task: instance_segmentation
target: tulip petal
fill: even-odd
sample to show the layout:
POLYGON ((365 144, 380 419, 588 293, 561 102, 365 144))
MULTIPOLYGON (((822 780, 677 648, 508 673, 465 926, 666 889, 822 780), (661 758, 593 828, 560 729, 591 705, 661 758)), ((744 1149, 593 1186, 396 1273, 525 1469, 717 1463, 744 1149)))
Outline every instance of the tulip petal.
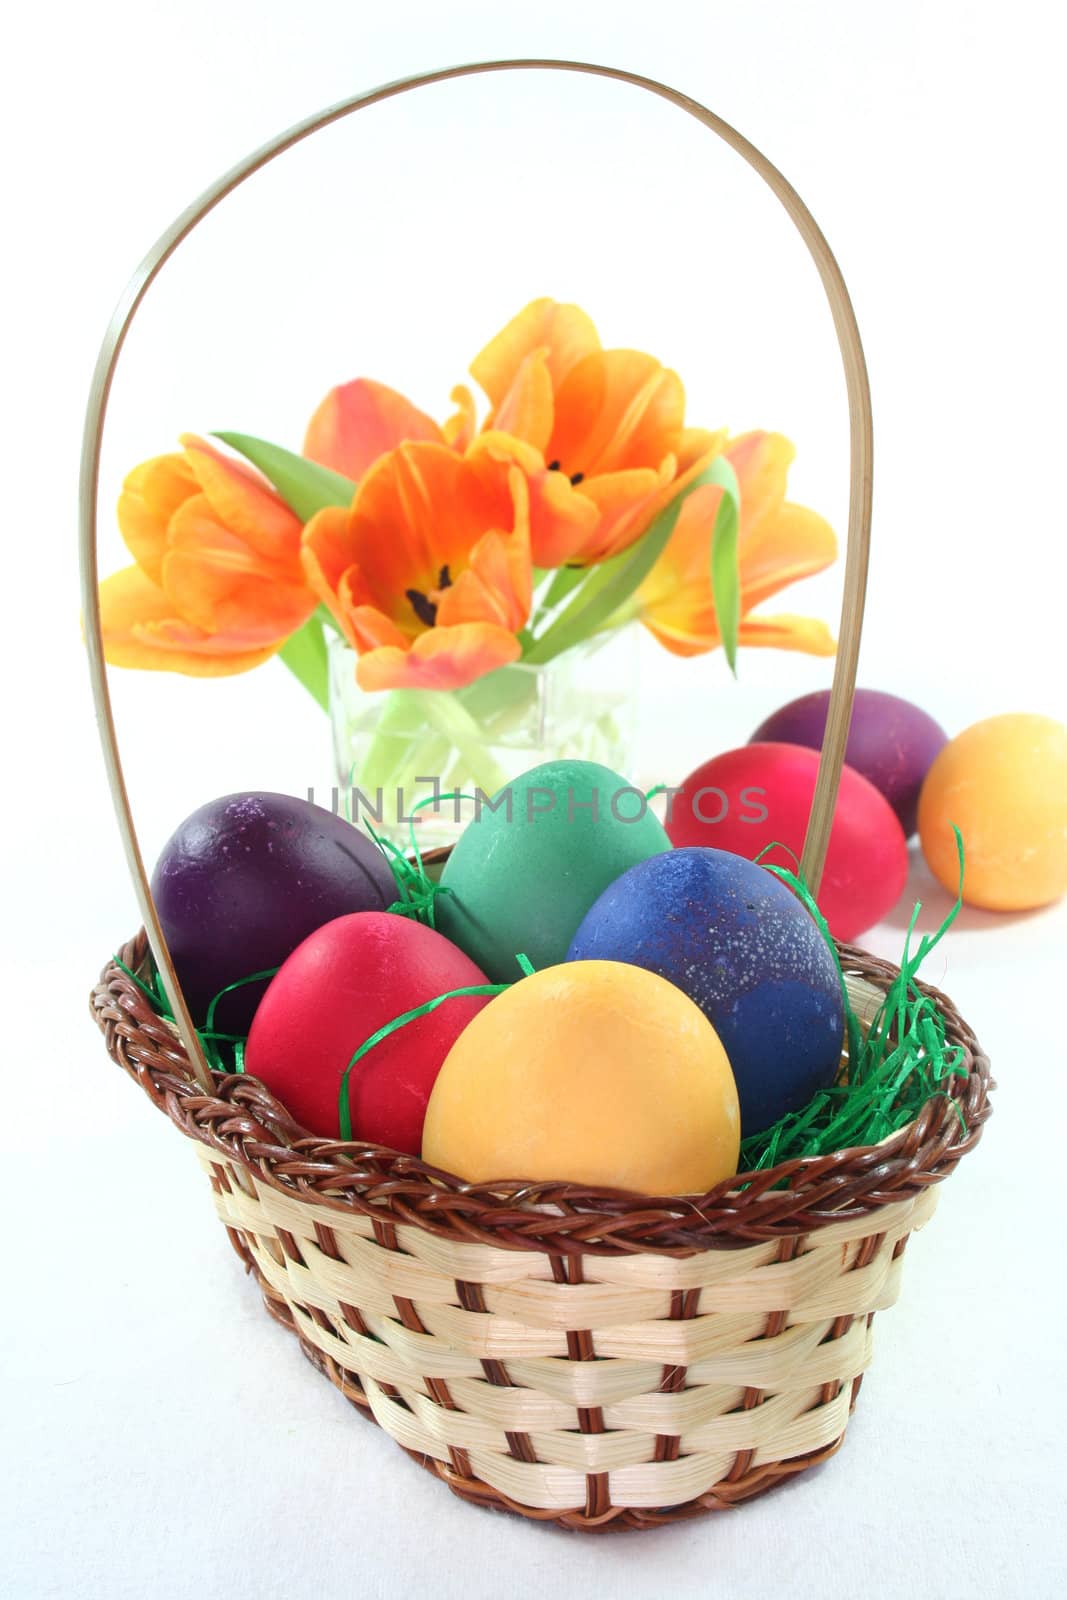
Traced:
POLYGON ((766 647, 801 652, 818 656, 833 656, 836 652, 836 643, 826 623, 812 618, 785 614, 765 617, 750 616, 743 619, 738 630, 739 645, 766 647))
POLYGON ((723 490, 718 485, 703 485, 693 490, 683 503, 673 531, 664 552, 638 592, 641 619, 662 645, 676 655, 692 655, 710 650, 720 642, 715 613, 710 564, 711 542, 723 490))
POLYGON ((406 652, 413 642, 413 635, 404 633, 389 617, 372 605, 358 602, 356 598, 359 586, 355 568, 343 579, 341 599, 342 603, 341 612, 349 641, 357 651, 368 652, 383 647, 395 648, 406 652))
POLYGON ((245 577, 209 566, 202 556, 173 550, 166 556, 163 567, 163 587, 175 611, 190 627, 202 629, 220 640, 233 636, 249 645, 276 646, 301 627, 315 609, 315 598, 303 584, 286 584, 275 578, 253 575, 245 577))
POLYGON ((301 523, 263 479, 243 463, 227 457, 194 435, 183 435, 181 439, 187 460, 217 520, 267 561, 286 563, 295 559, 299 546, 301 523))
MULTIPOLYGON (((723 453, 736 472, 740 491, 741 519, 737 550, 742 620, 738 630, 738 643, 774 645, 819 654, 832 654, 835 647, 828 629, 821 622, 800 618, 761 619, 748 616, 755 606, 781 589, 828 566, 836 557, 836 539, 827 522, 811 510, 784 502, 788 470, 795 452, 791 442, 780 434, 752 432, 729 442, 723 453)), ((642 621, 664 646, 676 654, 690 655, 714 648, 720 641, 710 577, 710 539, 718 508, 718 489, 701 487, 686 500, 668 547, 639 593, 642 621)))
POLYGON ((107 580, 100 589, 109 659, 121 664, 209 675, 244 671, 269 658, 311 616, 316 600, 305 579, 299 559, 301 524, 258 474, 194 436, 184 436, 184 452, 144 463, 127 477, 119 507, 119 522, 139 564, 107 580))
MULTIPOLYGON (((720 446, 726 442, 727 434, 713 435, 704 430, 691 430, 692 433, 700 433, 702 442, 712 441, 711 445, 700 454, 695 456, 690 453, 690 458, 684 468, 670 455, 660 466, 658 476, 660 485, 652 503, 642 514, 642 526, 648 526, 657 514, 678 498, 685 495, 693 481, 704 473, 717 456, 723 452, 720 446)), ((709 527, 714 525, 714 517, 709 527)))
POLYGON ((406 442, 417 441, 443 442, 443 435, 437 424, 402 395, 386 385, 367 379, 357 379, 330 391, 311 418, 304 440, 303 452, 308 458, 358 481, 383 454, 406 442))
MULTIPOLYGON (((721 643, 710 580, 709 541, 722 491, 711 486, 696 489, 686 502, 666 551, 640 590, 641 619, 662 645, 676 655, 693 655, 713 649, 721 643)), ((824 622, 800 617, 762 618, 748 615, 758 600, 826 566, 833 558, 834 536, 822 519, 801 507, 785 507, 782 511, 804 513, 798 520, 813 536, 808 558, 797 548, 783 553, 778 571, 768 570, 760 584, 751 584, 743 566, 741 572, 742 619, 738 629, 738 643, 800 650, 819 655, 834 654, 834 640, 824 622)), ((793 519, 783 517, 783 528, 793 519)))
POLYGON ((584 563, 599 562, 633 544, 648 527, 656 513, 668 499, 673 498, 674 458, 669 456, 659 468, 637 468, 602 474, 584 481, 578 492, 596 508, 597 516, 595 531, 586 541, 578 558, 584 563))
POLYGON ((742 515, 742 542, 746 536, 746 531, 757 529, 766 517, 777 512, 785 500, 788 471, 796 452, 792 441, 780 434, 757 431, 741 435, 729 442, 726 451, 737 475, 741 493, 742 515))
POLYGON ((364 690, 371 692, 395 688, 426 689, 454 689, 464 687, 488 672, 517 660, 520 654, 520 647, 515 635, 503 628, 485 622, 473 622, 450 627, 436 627, 421 634, 407 651, 396 647, 375 649, 361 656, 357 663, 357 681, 364 690))
POLYGON ((437 628, 478 621, 493 622, 516 634, 528 620, 532 598, 532 576, 528 528, 524 528, 506 536, 494 531, 485 534, 471 550, 469 567, 446 589, 437 593, 437 628))
POLYGON ((724 451, 728 443, 729 435, 727 429, 711 430, 687 427, 682 429, 676 452, 679 476, 684 475, 697 464, 709 460, 724 451))
MULTIPOLYGON (((249 670, 274 657, 285 640, 277 639, 270 645, 251 650, 239 639, 213 635, 202 637, 199 631, 181 619, 172 618, 156 623, 143 624, 134 631, 143 642, 166 652, 166 658, 158 662, 159 666, 193 676, 226 676, 249 670)), ((142 660, 141 666, 148 665, 147 660, 142 660)))
POLYGON ((599 339, 591 319, 577 305, 560 303, 548 298, 541 298, 530 303, 499 332, 472 361, 470 371, 495 408, 502 404, 525 358, 534 350, 544 346, 548 352, 547 363, 554 391, 558 389, 568 374, 584 356, 600 348, 599 339))
POLYGON ((594 351, 577 364, 556 391, 554 428, 547 450, 548 461, 556 459, 570 476, 580 472, 586 477, 633 467, 655 467, 677 448, 684 423, 685 391, 676 373, 664 368, 654 357, 634 350, 594 351))
POLYGON ((530 519, 532 562, 543 570, 583 563, 588 559, 585 552, 593 546, 601 515, 593 499, 573 487, 564 473, 545 471, 530 481, 530 519))
POLYGON ((547 470, 541 453, 523 441, 495 430, 480 434, 471 447, 468 458, 475 462, 485 455, 497 462, 513 462, 525 476, 529 493, 529 521, 533 564, 541 568, 550 569, 583 559, 582 552, 590 543, 599 519, 599 512, 593 501, 573 486, 565 473, 547 470))
POLYGON ((146 670, 162 670, 207 677, 232 675, 257 667, 276 653, 280 640, 268 647, 250 648, 244 639, 214 637, 174 616, 173 606, 168 596, 137 566, 128 567, 103 580, 99 587, 102 626, 106 659, 114 666, 146 670))
POLYGON ((543 347, 528 354, 521 364, 511 385, 494 413, 492 421, 493 429, 523 440, 543 453, 546 448, 553 430, 553 388, 548 362, 549 352, 543 347))
POLYGON ((485 459, 499 463, 513 464, 518 467, 528 479, 546 470, 543 454, 532 445, 510 434, 490 428, 482 431, 473 441, 467 453, 468 460, 477 465, 485 459))
POLYGON ((168 551, 162 563, 162 586, 170 599, 175 613, 194 626, 211 633, 235 633, 251 642, 264 644, 282 639, 303 624, 315 606, 315 598, 305 582, 298 560, 292 560, 283 567, 265 562, 254 549, 218 520, 206 495, 197 494, 185 501, 171 519, 168 551))
POLYGON ((349 512, 346 508, 327 507, 315 515, 304 527, 301 544, 301 560, 308 583, 321 601, 331 606, 343 575, 352 564, 354 557, 353 547, 349 534, 349 512))
POLYGON ((369 594, 380 609, 404 626, 410 614, 409 589, 425 595, 444 586, 442 574, 453 579, 466 565, 470 548, 486 530, 511 530, 515 513, 506 465, 481 454, 475 459, 463 457, 442 444, 420 443, 401 446, 378 461, 363 478, 349 514, 348 538, 369 594))
POLYGON ((666 611, 662 610, 641 615, 640 620, 660 645, 674 655, 687 658, 710 652, 721 643, 715 624, 713 607, 703 607, 699 612, 695 609, 687 615, 682 625, 676 625, 666 611))
POLYGON ((185 456, 179 453, 169 453, 151 459, 141 464, 126 476, 117 507, 118 524, 125 543, 134 559, 152 581, 159 584, 170 518, 188 496, 198 492, 199 484, 185 456))
POLYGON ((826 520, 809 508, 786 502, 774 516, 768 516, 759 527, 750 531, 739 551, 739 562, 743 605, 747 611, 790 584, 819 572, 832 565, 837 555, 837 538, 826 520))
POLYGON ((461 453, 467 450, 476 435, 477 419, 474 397, 466 385, 458 385, 450 392, 450 399, 457 407, 457 411, 443 423, 442 434, 445 442, 461 453))
POLYGON ((357 649, 369 649, 381 644, 396 644, 405 648, 416 630, 413 625, 407 634, 373 605, 373 599, 356 563, 349 528, 349 511, 339 508, 324 508, 305 526, 301 555, 307 582, 314 593, 327 607, 350 644, 357 649))
MULTIPOLYGON (((790 615, 750 616, 741 619, 738 630, 738 646, 773 648, 806 653, 818 656, 833 656, 836 652, 836 643, 827 625, 819 619, 790 615)), ((715 621, 713 607, 706 606, 694 611, 680 623, 676 623, 666 612, 644 615, 640 619, 661 645, 673 654, 687 658, 706 653, 721 644, 715 621)))

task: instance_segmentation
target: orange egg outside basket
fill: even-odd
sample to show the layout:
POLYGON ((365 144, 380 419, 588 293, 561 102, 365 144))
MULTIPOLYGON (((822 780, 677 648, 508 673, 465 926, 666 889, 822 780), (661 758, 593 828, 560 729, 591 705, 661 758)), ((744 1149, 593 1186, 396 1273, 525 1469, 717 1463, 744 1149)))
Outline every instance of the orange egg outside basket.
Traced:
MULTIPOLYGON (((311 1137, 255 1079, 210 1071, 174 973, 143 868, 119 759, 104 665, 97 594, 96 507, 101 442, 110 384, 128 327, 150 284, 195 224, 260 167, 321 128, 382 100, 456 77, 535 68, 612 78, 670 101, 726 142, 769 183, 808 245, 829 299, 844 363, 850 404, 852 477, 844 602, 831 705, 802 866, 809 885, 818 886, 851 711, 864 598, 870 521, 872 440, 868 383, 857 327, 841 273, 811 215, 782 175, 734 129, 681 93, 622 70, 571 62, 507 61, 444 69, 357 96, 306 120, 237 166, 174 223, 142 264, 117 311, 98 361, 86 424, 81 483, 81 552, 86 636, 106 762, 145 928, 119 955, 135 973, 153 959, 177 1022, 164 1020, 118 962, 106 967, 91 1001, 110 1053, 195 1144, 233 1246, 258 1282, 268 1311, 296 1334, 313 1365, 462 1498, 577 1529, 648 1527, 735 1505, 823 1460, 839 1447, 871 1353, 873 1314, 896 1300, 906 1238, 931 1216, 940 1182, 976 1143, 989 1112, 989 1063, 949 1001, 933 993, 968 1069, 887 1140, 733 1177, 705 1195, 653 1198, 566 1183, 465 1183, 412 1157, 358 1142, 343 1144, 311 1137)), ((898 969, 844 945, 838 948, 855 1011, 869 1020, 898 969)))

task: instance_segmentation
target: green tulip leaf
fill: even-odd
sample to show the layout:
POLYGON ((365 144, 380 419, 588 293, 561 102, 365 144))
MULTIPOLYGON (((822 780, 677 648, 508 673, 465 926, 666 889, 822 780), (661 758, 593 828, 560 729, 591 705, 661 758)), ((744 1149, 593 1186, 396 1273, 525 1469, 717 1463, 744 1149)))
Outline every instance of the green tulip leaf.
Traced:
POLYGON ((214 436, 247 459, 267 478, 284 502, 302 522, 306 522, 317 512, 327 507, 350 505, 356 490, 356 484, 346 477, 281 447, 255 437, 233 432, 217 432, 214 436))
POLYGON ((278 657, 324 710, 329 708, 327 646, 322 622, 316 611, 304 625, 289 637, 279 650, 278 657))
POLYGON ((707 481, 718 483, 724 492, 720 501, 711 540, 710 561, 711 578, 717 625, 726 658, 731 671, 735 676, 740 616, 740 586, 738 560, 738 541, 740 521, 740 489, 735 471, 726 456, 719 456, 709 465, 707 481))

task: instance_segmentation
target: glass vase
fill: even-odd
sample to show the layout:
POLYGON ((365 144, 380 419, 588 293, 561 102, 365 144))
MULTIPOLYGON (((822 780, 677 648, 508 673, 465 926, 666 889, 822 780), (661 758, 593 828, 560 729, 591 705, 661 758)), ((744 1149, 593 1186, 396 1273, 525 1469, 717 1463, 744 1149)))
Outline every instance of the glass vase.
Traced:
POLYGON ((368 693, 356 683, 356 653, 337 635, 329 645, 329 699, 337 783, 332 808, 408 849, 416 838, 420 849, 451 844, 474 814, 478 795, 488 797, 533 767, 564 756, 597 762, 625 775, 631 766, 636 716, 636 653, 632 627, 592 638, 543 665, 514 664, 499 669, 458 690, 398 690, 368 693))

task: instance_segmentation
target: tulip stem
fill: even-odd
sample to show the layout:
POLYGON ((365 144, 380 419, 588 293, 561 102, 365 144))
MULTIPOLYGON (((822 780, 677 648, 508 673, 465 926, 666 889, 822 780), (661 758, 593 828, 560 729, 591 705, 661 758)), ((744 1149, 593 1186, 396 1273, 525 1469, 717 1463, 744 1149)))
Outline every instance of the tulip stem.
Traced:
POLYGON ((471 782, 489 797, 506 784, 507 776, 485 745, 485 733, 454 691, 435 690, 410 691, 424 715, 428 725, 438 731, 458 751, 471 782))
MULTIPOLYGON (((539 594, 534 615, 529 625, 529 632, 535 636, 539 626, 586 577, 589 569, 577 566, 564 566, 551 573, 550 579, 539 594)), ((536 639, 532 639, 530 644, 536 643, 536 639)))

